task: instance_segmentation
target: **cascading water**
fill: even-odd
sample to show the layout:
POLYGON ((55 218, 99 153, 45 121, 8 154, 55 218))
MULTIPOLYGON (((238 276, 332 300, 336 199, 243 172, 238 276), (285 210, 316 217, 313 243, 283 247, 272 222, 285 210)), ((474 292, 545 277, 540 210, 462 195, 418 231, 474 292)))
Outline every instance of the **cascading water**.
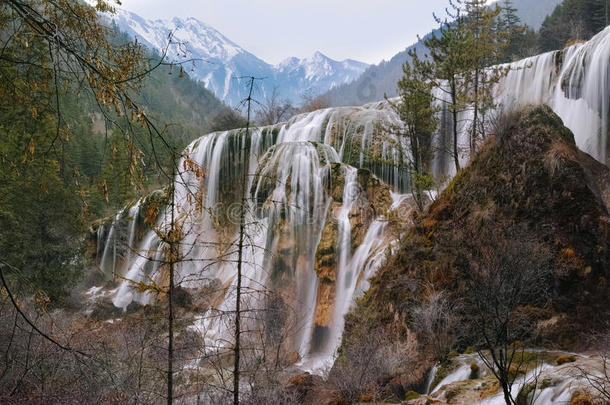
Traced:
POLYGON ((571 129, 580 148, 602 162, 607 163, 609 155, 608 150, 610 107, 610 26, 588 42, 571 46, 563 50, 552 52, 518 62, 515 64, 518 69, 510 71, 501 88, 499 98, 506 104, 548 104, 562 119, 567 127, 571 129))
MULTIPOLYGON (((382 262, 383 257, 378 248, 384 243, 386 224, 382 218, 370 218, 371 226, 356 246, 351 221, 363 192, 361 166, 374 172, 398 188, 407 183, 393 172, 389 155, 403 160, 402 151, 372 124, 376 122, 394 122, 396 117, 384 102, 373 106, 324 110, 298 116, 283 125, 254 130, 248 135, 238 130, 207 135, 192 143, 187 149, 178 167, 185 168, 195 163, 201 170, 187 170, 177 175, 174 183, 176 204, 174 216, 181 219, 185 235, 180 245, 185 257, 177 266, 176 282, 183 287, 196 289, 213 284, 221 296, 207 313, 199 317, 191 327, 204 335, 208 348, 232 345, 231 317, 235 304, 236 263, 235 238, 238 222, 235 202, 241 200, 241 193, 236 186, 244 170, 248 171, 246 222, 247 246, 244 252, 242 289, 247 292, 241 305, 251 311, 265 309, 270 291, 278 292, 286 306, 295 310, 289 317, 295 330, 283 344, 299 352, 302 368, 318 371, 328 366, 340 342, 344 316, 360 287, 382 262), (337 223, 339 236, 335 240, 337 259, 335 290, 331 297, 321 298, 317 259, 319 244, 324 229, 333 221, 337 223), (318 322, 314 316, 320 305, 330 306, 326 334, 317 336, 318 322), (371 155, 387 153, 382 163, 374 163, 371 155), (336 199, 331 189, 338 188, 336 199)), ((158 217, 153 229, 149 229, 137 243, 138 248, 123 261, 111 264, 124 279, 112 300, 117 307, 126 308, 130 303, 149 304, 152 297, 133 288, 133 284, 163 279, 163 245, 156 232, 168 228, 170 211, 168 207, 158 217)), ((140 211, 148 204, 143 200, 130 209, 126 226, 123 211, 118 214, 110 229, 126 227, 128 244, 133 244, 140 211)), ((113 256, 104 254, 104 266, 109 267, 113 256)), ((388 187, 379 190, 391 202, 388 187)), ((114 243, 115 237, 111 234, 105 244, 114 243)), ((389 204, 377 216, 385 214, 389 204)))
MULTIPOLYGON (((253 130, 249 135, 239 130, 206 135, 189 145, 179 168, 197 165, 201 170, 186 170, 175 178, 175 216, 184 222, 185 235, 180 245, 185 257, 177 266, 177 283, 191 289, 213 286, 218 295, 207 314, 201 316, 192 327, 200 332, 210 346, 231 345, 230 320, 213 314, 231 313, 235 305, 235 266, 236 205, 242 198, 238 185, 245 169, 247 175, 246 200, 248 204, 246 217, 248 246, 244 252, 244 289, 266 291, 245 297, 244 306, 251 309, 263 309, 270 299, 267 291, 274 291, 286 306, 295 310, 290 318, 296 330, 283 344, 300 353, 300 367, 318 372, 331 365, 343 331, 343 318, 355 298, 368 287, 368 280, 383 262, 385 249, 390 241, 384 216, 388 209, 398 208, 407 198, 399 194, 408 191, 409 173, 404 170, 406 140, 389 137, 382 128, 398 123, 398 118, 386 101, 359 107, 346 107, 322 110, 297 116, 285 124, 253 130), (354 218, 362 208, 360 200, 366 193, 361 169, 368 169, 393 190, 392 197, 387 186, 370 194, 390 203, 369 202, 384 208, 374 214, 354 218), (357 235, 354 222, 360 222, 364 230, 357 235)), ((575 133, 578 145, 602 162, 607 161, 610 84, 609 76, 610 32, 609 28, 587 43, 517 62, 497 87, 497 102, 507 107, 532 103, 548 103, 575 133)), ((97 236, 102 269, 136 282, 162 278, 163 245, 154 229, 138 233, 147 201, 143 200, 129 210, 127 232, 128 253, 117 256, 115 247, 122 239, 118 237, 125 221, 124 211, 118 214, 113 223, 99 228, 97 236)), ((152 297, 131 288, 131 281, 123 281, 112 300, 116 306, 126 308, 132 301, 147 305, 152 297)), ((436 175, 452 174, 452 166, 438 154, 433 164, 436 175)), ((166 230, 170 212, 165 201, 154 227, 166 230)), ((449 137, 442 129, 450 127, 444 118, 434 143, 441 147, 449 137)), ((468 144, 466 127, 462 126, 460 143, 465 149, 468 144)))
MULTIPOLYGON (((531 104, 546 104, 562 119, 564 123, 574 134, 578 147, 603 163, 610 164, 609 138, 610 134, 610 26, 585 43, 573 45, 562 50, 547 53, 502 66, 509 69, 507 75, 501 79, 495 90, 495 102, 500 109, 510 109, 531 104)), ((468 132, 472 118, 472 111, 468 110, 458 115, 458 146, 462 168, 468 160, 469 141, 468 132)), ((433 141, 436 147, 443 150, 452 150, 450 130, 451 117, 447 109, 447 103, 440 102, 436 105, 441 109, 440 131, 433 141)), ((455 174, 455 170, 447 154, 436 155, 432 170, 438 176, 455 174)), ((438 88, 435 92, 435 99, 448 100, 447 92, 438 88)))

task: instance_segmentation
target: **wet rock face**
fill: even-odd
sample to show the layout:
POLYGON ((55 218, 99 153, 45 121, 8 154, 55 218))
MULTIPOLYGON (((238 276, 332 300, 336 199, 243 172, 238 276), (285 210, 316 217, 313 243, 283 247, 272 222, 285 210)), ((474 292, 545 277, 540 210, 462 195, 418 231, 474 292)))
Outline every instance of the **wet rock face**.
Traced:
MULTIPOLYGON (((336 276, 336 266, 337 264, 336 249, 338 234, 338 225, 336 217, 332 214, 329 214, 329 217, 324 228, 323 229, 316 253, 315 270, 321 282, 326 283, 334 283, 336 276)), ((331 203, 330 211, 336 212, 337 203, 331 203)))
POLYGON ((351 228, 351 249, 354 250, 361 244, 369 226, 376 218, 387 213, 391 205, 390 188, 368 170, 364 169, 358 169, 355 184, 351 185, 345 185, 345 166, 341 164, 332 164, 328 184, 328 192, 332 199, 327 214, 326 220, 316 252, 314 266, 318 279, 318 290, 314 322, 320 335, 324 335, 324 329, 331 325, 333 313, 333 303, 335 299, 335 289, 338 261, 338 217, 342 209, 345 188, 350 187, 356 195, 348 216, 351 228))

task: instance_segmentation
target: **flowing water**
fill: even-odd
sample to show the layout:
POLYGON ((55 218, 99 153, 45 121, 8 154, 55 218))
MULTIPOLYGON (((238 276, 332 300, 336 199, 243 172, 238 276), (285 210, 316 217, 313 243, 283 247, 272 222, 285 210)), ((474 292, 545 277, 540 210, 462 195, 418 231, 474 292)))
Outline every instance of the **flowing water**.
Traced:
MULTIPOLYGON (((232 345, 231 312, 235 306, 236 260, 235 242, 239 223, 240 201, 245 200, 246 244, 243 273, 245 291, 244 306, 254 311, 264 308, 270 301, 270 291, 276 292, 292 313, 289 317, 294 330, 284 344, 299 352, 301 368, 321 372, 332 364, 344 326, 343 318, 356 297, 368 287, 368 280, 383 262, 385 249, 391 241, 383 211, 366 224, 366 233, 359 244, 353 245, 354 223, 352 217, 358 194, 359 169, 368 169, 392 189, 393 209, 408 200, 409 174, 403 167, 408 158, 406 141, 387 135, 385 129, 399 121, 386 101, 363 106, 327 109, 297 116, 284 124, 252 130, 250 134, 237 130, 206 135, 189 145, 179 166, 182 172, 176 176, 174 215, 182 225, 184 237, 179 246, 185 259, 177 266, 177 282, 183 287, 213 289, 218 296, 209 311, 198 319, 192 327, 204 335, 211 348, 232 345), (336 222, 334 293, 321 297, 321 281, 316 264, 316 254, 324 228, 336 222), (316 314, 325 299, 330 306, 325 333, 316 336, 316 314), (247 184, 244 197, 240 185, 245 171, 247 184), (331 190, 337 183, 343 189, 333 197, 331 190)), ((511 70, 496 88, 497 100, 506 108, 533 103, 547 103, 574 132, 578 146, 603 162, 607 162, 610 88, 610 32, 610 27, 588 42, 514 63, 511 70)), ((119 213, 113 221, 98 229, 98 252, 101 271, 125 277, 113 299, 114 305, 125 308, 132 302, 151 303, 151 295, 133 290, 132 283, 163 279, 163 243, 151 226, 139 236, 145 200, 119 213)), ((437 175, 452 175, 454 170, 446 156, 437 154, 432 165, 437 175)), ((438 146, 447 143, 447 110, 441 111, 441 126, 433 141, 438 146)), ((168 230, 171 211, 162 209, 154 226, 158 230, 168 230)), ((465 123, 461 129, 460 146, 467 151, 467 128, 465 123)), ((468 158, 465 151, 461 157, 465 164, 468 158)))

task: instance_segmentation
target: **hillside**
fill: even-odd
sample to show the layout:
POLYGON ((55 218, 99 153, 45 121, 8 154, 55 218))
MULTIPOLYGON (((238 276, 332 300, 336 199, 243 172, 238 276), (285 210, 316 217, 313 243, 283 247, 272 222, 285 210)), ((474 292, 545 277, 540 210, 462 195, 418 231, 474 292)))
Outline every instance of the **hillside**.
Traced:
POLYGON ((371 288, 347 317, 342 349, 344 364, 336 372, 358 366, 355 354, 372 332, 419 349, 417 355, 396 361, 409 364, 410 373, 401 377, 405 388, 421 382, 432 359, 444 356, 440 351, 461 350, 481 344, 481 337, 474 325, 479 313, 474 304, 485 292, 489 292, 499 305, 509 305, 510 319, 519 320, 512 328, 512 338, 534 346, 582 350, 589 335, 610 317, 607 279, 610 266, 610 170, 576 148, 572 134, 547 107, 536 107, 507 117, 497 131, 499 135, 489 139, 469 166, 461 171, 447 188, 422 216, 414 216, 414 226, 400 239, 400 246, 373 280, 371 288), (447 335, 440 336, 424 331, 416 321, 417 308, 433 305, 440 295, 450 303, 442 312, 438 321, 447 335), (505 282, 497 291, 496 284, 483 276, 487 269, 504 270, 505 282), (518 280, 525 280, 530 272, 536 276, 519 287, 521 301, 512 302, 508 293, 518 280))
MULTIPOLYGON (((425 49, 421 41, 408 47, 403 51, 395 55, 388 61, 383 61, 379 64, 371 66, 354 82, 340 86, 327 92, 324 96, 332 106, 359 105, 383 99, 385 93, 391 98, 397 95, 396 83, 402 75, 402 65, 411 58, 408 54, 410 50, 416 50, 421 56, 425 49)), ((524 0, 514 0, 513 5, 517 10, 517 14, 523 23, 536 30, 541 26, 546 16, 552 13, 556 6, 561 3, 561 0, 542 0, 538 1, 524 0)), ((425 35, 422 39, 434 34, 434 31, 425 35)), ((434 22, 431 15, 430 20, 434 22)))

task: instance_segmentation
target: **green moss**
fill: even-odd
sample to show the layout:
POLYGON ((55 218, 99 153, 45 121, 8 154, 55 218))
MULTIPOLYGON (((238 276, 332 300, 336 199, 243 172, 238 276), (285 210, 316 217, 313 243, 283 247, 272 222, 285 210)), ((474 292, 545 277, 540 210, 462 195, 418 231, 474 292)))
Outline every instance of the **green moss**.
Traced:
POLYGON ((476 352, 475 348, 473 346, 469 346, 465 349, 464 354, 472 354, 476 352))
POLYGON ((420 398, 420 394, 414 391, 408 391, 405 396, 405 400, 407 401, 414 400, 420 398))
POLYGON ((458 363, 450 360, 444 361, 446 362, 441 363, 433 380, 430 386, 431 391, 446 377, 458 368, 458 363))
POLYGON ((527 405, 531 403, 532 396, 533 396, 536 389, 536 384, 534 383, 527 383, 522 387, 517 396, 516 400, 516 404, 519 405, 527 405))
POLYGON ((541 389, 545 389, 554 386, 554 384, 551 378, 544 378, 541 383, 539 388, 541 389))

